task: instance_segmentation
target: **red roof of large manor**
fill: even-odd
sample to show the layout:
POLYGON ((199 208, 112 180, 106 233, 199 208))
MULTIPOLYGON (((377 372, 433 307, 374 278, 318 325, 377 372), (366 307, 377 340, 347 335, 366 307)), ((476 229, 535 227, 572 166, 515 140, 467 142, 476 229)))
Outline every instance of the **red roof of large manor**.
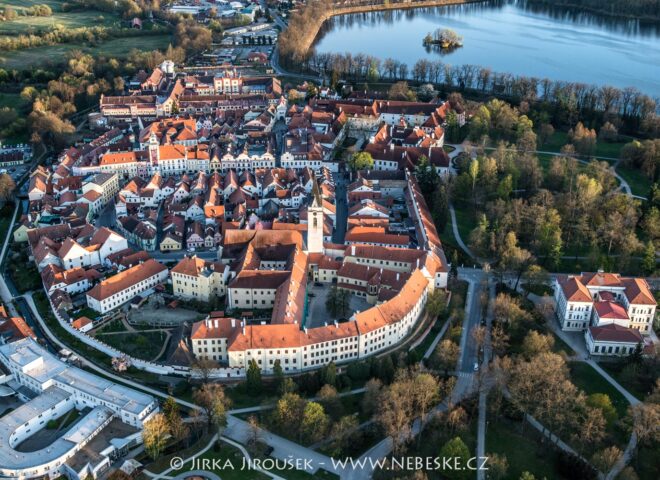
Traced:
POLYGON ((194 323, 192 327, 191 335, 191 339, 222 338, 229 338, 236 328, 241 328, 241 322, 232 318, 226 318, 212 318, 194 323))
POLYGON ((428 286, 428 282, 420 270, 416 269, 405 284, 398 294, 389 300, 381 304, 359 313, 354 316, 360 334, 364 334, 382 327, 386 325, 400 321, 415 305, 424 291, 428 286))
POLYGON ((177 265, 171 269, 171 273, 176 273, 193 277, 197 277, 200 273, 206 269, 210 269, 216 271, 224 271, 224 266, 218 263, 207 261, 196 256, 191 257, 185 257, 179 261, 177 265))
POLYGON ((350 229, 346 236, 345 240, 348 242, 365 243, 375 243, 404 246, 408 245, 410 241, 407 235, 388 234, 384 228, 380 227, 369 227, 357 226, 350 229))
POLYGON ((614 323, 601 326, 596 326, 588 327, 592 338, 596 341, 606 342, 629 343, 637 344, 643 341, 641 334, 637 330, 620 326, 614 323))

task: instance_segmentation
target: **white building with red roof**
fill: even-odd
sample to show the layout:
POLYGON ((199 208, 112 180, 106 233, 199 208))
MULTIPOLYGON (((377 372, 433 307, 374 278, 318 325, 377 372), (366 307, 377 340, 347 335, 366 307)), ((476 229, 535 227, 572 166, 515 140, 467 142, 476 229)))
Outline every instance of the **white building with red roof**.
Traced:
POLYGON ((145 295, 153 291, 156 286, 166 281, 168 276, 168 268, 151 258, 145 262, 118 273, 100 282, 87 292, 86 297, 88 306, 102 314, 119 307, 139 295, 145 295))
POLYGON ((607 355, 629 355, 639 343, 648 343, 646 338, 651 334, 656 310, 656 301, 647 282, 641 278, 627 278, 617 274, 599 271, 594 273, 583 273, 579 275, 558 276, 555 281, 556 314, 563 330, 584 331, 588 349, 592 354, 607 355))
POLYGON ((614 323, 610 323, 602 326, 592 326, 587 329, 585 333, 585 340, 588 351, 593 355, 614 355, 623 356, 632 354, 640 344, 644 349, 644 339, 639 331, 621 326, 614 323))

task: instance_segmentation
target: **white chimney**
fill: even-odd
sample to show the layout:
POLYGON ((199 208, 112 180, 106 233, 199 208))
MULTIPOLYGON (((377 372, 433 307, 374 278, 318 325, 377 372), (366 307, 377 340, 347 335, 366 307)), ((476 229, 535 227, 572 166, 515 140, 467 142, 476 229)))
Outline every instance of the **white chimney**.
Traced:
POLYGON ((235 328, 235 320, 233 317, 231 320, 231 325, 232 329, 235 328))
POLYGON ((396 275, 396 280, 399 281, 400 275, 400 274, 398 271, 396 275))
POLYGON ((334 324, 335 326, 338 330, 338 323, 335 319, 334 324))
POLYGON ((351 255, 354 256, 355 256, 356 253, 355 248, 356 248, 354 244, 351 248, 351 253, 352 251, 351 255))
POLYGON ((218 319, 215 319, 215 327, 217 330, 218 326, 218 319))

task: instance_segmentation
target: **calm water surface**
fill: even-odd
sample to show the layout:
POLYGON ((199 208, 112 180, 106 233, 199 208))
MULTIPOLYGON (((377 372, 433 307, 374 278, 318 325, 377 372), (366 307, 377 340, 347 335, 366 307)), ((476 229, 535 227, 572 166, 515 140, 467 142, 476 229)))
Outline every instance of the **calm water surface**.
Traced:
POLYGON ((364 53, 384 59, 390 57, 408 64, 410 68, 420 58, 439 60, 452 65, 471 64, 489 67, 494 71, 534 77, 624 87, 633 86, 654 97, 660 97, 660 27, 637 22, 556 10, 528 8, 523 2, 510 1, 409 10, 355 14, 334 18, 327 22, 315 45, 317 52, 346 53, 364 53), (443 55, 435 49, 429 50, 422 45, 424 35, 439 28, 451 28, 464 37, 464 47, 443 55))

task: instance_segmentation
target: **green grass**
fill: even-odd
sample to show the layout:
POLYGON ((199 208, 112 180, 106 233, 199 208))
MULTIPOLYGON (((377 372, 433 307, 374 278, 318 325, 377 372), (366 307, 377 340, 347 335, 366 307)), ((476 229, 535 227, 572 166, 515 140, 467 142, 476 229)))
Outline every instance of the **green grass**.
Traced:
MULTIPOLYGON (((598 141, 592 156, 600 157, 619 158, 620 152, 626 142, 608 142, 598 141)), ((567 132, 560 131, 556 131, 548 141, 544 144, 539 146, 537 150, 552 152, 560 152, 563 146, 569 143, 568 135, 567 132)))
POLYGON ((631 463, 639 477, 640 480, 655 480, 660 478, 660 464, 657 459, 660 458, 660 443, 656 442, 654 445, 646 446, 643 445, 639 447, 636 454, 631 463))
POLYGON ((15 204, 8 204, 0 209, 0 238, 3 242, 9 232, 8 231, 14 212, 15 204))
MULTIPOLYGON (((456 203, 454 206, 456 216, 456 220, 459 233, 464 243, 468 245, 470 233, 477 227, 477 223, 473 213, 468 205, 463 203, 456 203)), ((452 228, 449 225, 448 228, 452 228)))
POLYGON ((518 479, 523 472, 527 471, 531 473, 538 479, 544 478, 551 479, 559 478, 555 468, 556 456, 554 450, 542 447, 536 438, 531 426, 525 425, 525 434, 521 434, 521 427, 520 423, 502 419, 489 418, 486 435, 486 454, 493 454, 504 455, 507 459, 509 467, 505 479, 518 479))
POLYGON ((130 332, 132 333, 104 334, 97 334, 96 338, 113 347, 133 357, 150 361, 153 361, 161 350, 166 337, 166 332, 130 332))
POLYGON ((625 180, 627 181, 633 194, 646 197, 651 189, 652 181, 638 169, 632 168, 621 165, 616 168, 616 172, 625 180))
MULTIPOLYGON (((103 325, 101 328, 96 330, 96 334, 110 333, 115 332, 127 332, 123 324, 120 320, 113 320, 103 325)), ((82 316, 80 312, 77 316, 82 316)))
MULTIPOLYGON (((0 35, 9 35, 13 36, 22 34, 37 33, 44 31, 48 31, 58 26, 70 29, 84 27, 102 26, 107 27, 118 26, 120 17, 116 14, 91 10, 64 12, 56 11, 56 7, 50 6, 53 10, 53 15, 49 17, 24 16, 20 15, 13 21, 0 23, 0 35)), ((37 1, 28 3, 37 4, 42 4, 48 2, 37 1)), ((14 1, 10 0, 9 4, 14 6, 14 1)), ((18 7, 15 11, 19 12, 18 7)))
POLYGON ((608 395, 620 418, 626 414, 629 404, 623 395, 594 369, 586 363, 580 362, 569 362, 571 380, 578 388, 582 390, 588 395, 596 393, 602 393, 608 395))
POLYGON ((30 105, 29 101, 22 98, 19 93, 0 93, 0 107, 7 107, 15 109, 17 112, 26 110, 30 105))
POLYGON ((136 48, 146 51, 157 49, 166 49, 172 37, 168 34, 161 35, 148 35, 133 37, 128 37, 112 39, 97 46, 93 46, 77 44, 61 44, 0 53, 0 68, 25 70, 36 66, 45 67, 62 64, 66 59, 66 55, 73 50, 78 50, 96 56, 107 56, 117 58, 125 58, 131 50, 136 48))
MULTIPOLYGON (((654 383, 652 377, 645 381, 641 381, 642 377, 639 373, 635 374, 627 373, 623 370, 626 366, 625 361, 604 361, 599 362, 599 366, 609 374, 612 378, 624 388, 638 399, 641 400, 645 399, 650 392, 654 383)), ((657 378, 657 373, 654 377, 657 378)))
POLYGON ((553 337, 555 341, 552 351, 555 353, 564 353, 568 356, 571 356, 575 354, 575 351, 571 347, 552 331, 548 329, 546 333, 550 333, 553 337))

